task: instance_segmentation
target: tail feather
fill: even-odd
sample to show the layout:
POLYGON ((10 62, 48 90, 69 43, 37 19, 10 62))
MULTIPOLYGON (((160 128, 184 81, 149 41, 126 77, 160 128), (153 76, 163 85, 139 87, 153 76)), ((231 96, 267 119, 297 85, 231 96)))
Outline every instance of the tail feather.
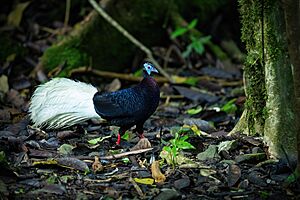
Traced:
POLYGON ((84 83, 75 81, 65 78, 55 78, 50 81, 46 83, 39 86, 35 91, 32 97, 29 109, 30 117, 36 127, 45 127, 53 129, 60 128, 65 128, 82 122, 94 118, 98 119, 102 118, 95 112, 93 101, 93 97, 97 90, 96 88, 89 84, 84 83))

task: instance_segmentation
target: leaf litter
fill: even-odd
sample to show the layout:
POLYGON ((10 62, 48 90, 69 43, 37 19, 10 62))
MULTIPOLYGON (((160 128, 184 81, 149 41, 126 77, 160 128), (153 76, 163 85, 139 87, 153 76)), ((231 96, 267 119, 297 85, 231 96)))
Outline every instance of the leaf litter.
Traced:
MULTIPOLYGON (((245 99, 242 86, 241 70, 231 61, 215 61, 210 53, 205 51, 205 45, 212 37, 203 37, 204 43, 193 38, 194 43, 188 46, 182 59, 187 63, 178 69, 169 62, 167 69, 176 73, 174 77, 176 84, 172 85, 168 84, 161 85, 162 96, 160 106, 156 112, 145 124, 145 136, 149 139, 141 141, 129 132, 120 149, 114 145, 116 140, 115 129, 103 123, 91 121, 63 130, 41 130, 31 127, 27 114, 30 95, 37 83, 47 80, 45 73, 39 69, 34 77, 31 73, 44 49, 53 41, 52 34, 42 34, 37 25, 34 38, 38 36, 39 40, 26 42, 29 53, 23 58, 32 70, 22 68, 16 76, 10 73, 14 64, 20 57, 15 53, 8 56, 4 65, 4 73, 0 77, 0 169, 0 198, 9 199, 44 198, 95 199, 106 198, 131 199, 135 198, 146 199, 220 199, 242 198, 247 199, 278 198, 287 199, 296 194, 292 184, 284 187, 284 183, 293 178, 290 167, 268 157, 267 148, 260 138, 240 135, 229 136, 228 133, 240 117, 245 99), (202 54, 195 54, 198 50, 202 54)), ((21 26, 21 19, 31 2, 26 2, 18 5, 10 14, 9 23, 15 26, 21 26)), ((100 86, 107 91, 115 91, 127 84, 116 78, 100 86)), ((170 36, 179 40, 180 36, 196 26, 197 21, 193 20, 186 28, 179 29, 170 36)), ((25 38, 26 33, 16 32, 19 38, 25 38)), ((178 58, 170 57, 173 62, 183 63, 178 58)), ((167 47, 161 47, 168 51, 167 47)))

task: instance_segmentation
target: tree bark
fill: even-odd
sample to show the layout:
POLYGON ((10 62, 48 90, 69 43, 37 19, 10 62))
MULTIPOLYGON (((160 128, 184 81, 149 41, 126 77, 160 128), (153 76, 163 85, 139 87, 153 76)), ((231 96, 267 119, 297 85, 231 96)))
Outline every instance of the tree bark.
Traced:
POLYGON ((281 2, 278 0, 240 0, 240 10, 242 17, 242 39, 246 44, 246 48, 248 53, 245 65, 246 95, 247 93, 246 111, 243 120, 235 130, 241 130, 241 125, 247 125, 247 128, 242 128, 249 134, 257 134, 264 136, 264 140, 267 144, 272 157, 280 159, 286 162, 297 160, 296 135, 295 107, 294 100, 295 100, 291 62, 288 53, 288 43, 286 35, 286 26, 281 2))
POLYGON ((286 29, 288 41, 288 45, 289 53, 291 61, 293 67, 294 87, 296 100, 295 105, 295 122, 297 135, 298 157, 298 166, 297 168, 299 172, 300 170, 300 124, 298 123, 300 119, 300 79, 299 81, 300 75, 300 5, 299 1, 295 0, 283 0, 284 8, 285 19, 286 25, 286 29))

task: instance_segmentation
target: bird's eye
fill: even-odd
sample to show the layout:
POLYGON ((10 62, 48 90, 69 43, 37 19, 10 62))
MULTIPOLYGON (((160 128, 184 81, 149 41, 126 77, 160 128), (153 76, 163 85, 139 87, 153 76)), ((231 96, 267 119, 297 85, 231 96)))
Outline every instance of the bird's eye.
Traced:
POLYGON ((150 66, 147 66, 148 69, 150 69, 150 66))

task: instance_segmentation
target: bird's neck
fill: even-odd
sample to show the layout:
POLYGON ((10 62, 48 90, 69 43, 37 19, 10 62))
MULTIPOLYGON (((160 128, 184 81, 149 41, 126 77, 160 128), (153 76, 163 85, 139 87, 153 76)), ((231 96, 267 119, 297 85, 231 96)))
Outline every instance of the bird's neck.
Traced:
POLYGON ((149 92, 150 91, 156 93, 157 93, 158 89, 158 86, 156 81, 153 77, 146 73, 144 73, 144 77, 142 81, 141 80, 140 84, 142 87, 143 88, 147 89, 145 90, 149 92))
POLYGON ((151 75, 149 75, 144 69, 143 72, 143 76, 144 78, 151 77, 151 75))

